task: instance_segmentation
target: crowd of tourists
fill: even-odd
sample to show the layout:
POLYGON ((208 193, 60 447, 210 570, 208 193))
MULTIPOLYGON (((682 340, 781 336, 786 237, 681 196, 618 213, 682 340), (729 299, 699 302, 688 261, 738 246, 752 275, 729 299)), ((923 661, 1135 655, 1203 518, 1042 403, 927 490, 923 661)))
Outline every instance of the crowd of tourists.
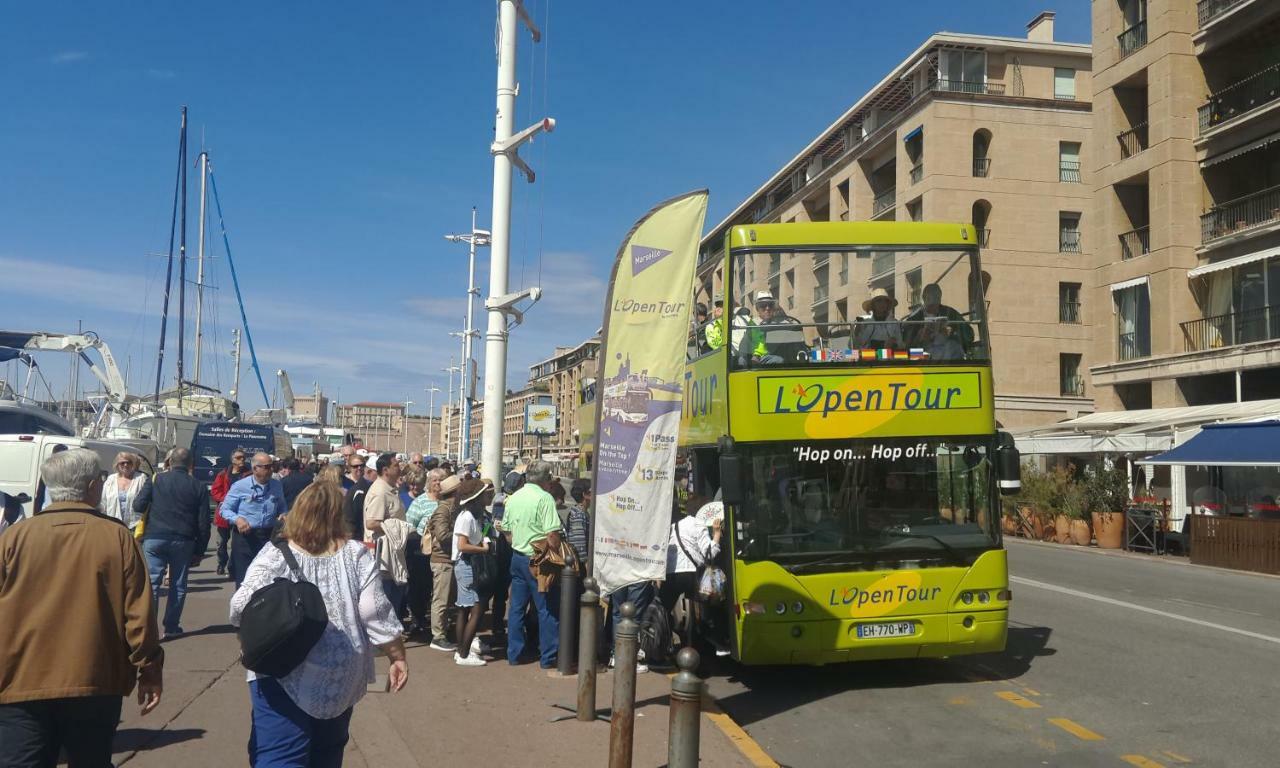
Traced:
MULTIPOLYGON (((209 487, 191 476, 191 451, 175 448, 153 478, 142 472, 140 457, 122 452, 107 475, 93 451, 74 448, 52 454, 41 467, 47 500, 40 512, 0 533, 0 743, 5 744, 0 766, 47 766, 63 754, 71 767, 108 765, 123 698, 135 690, 144 715, 161 701, 165 643, 180 638, 189 572, 202 562, 217 530, 216 573, 235 583, 228 618, 239 629, 253 712, 248 761, 255 766, 340 765, 353 708, 374 678, 374 655, 388 656, 390 689, 399 692, 408 679, 405 643, 414 641, 451 656, 459 667, 480 667, 498 659, 550 669, 557 664, 560 574, 565 566, 583 568, 591 538, 592 490, 586 479, 566 484, 545 461, 517 467, 496 482, 467 461, 457 465, 419 454, 371 453, 345 446, 332 462, 307 462, 236 450, 209 487), (250 664, 249 635, 263 632, 259 603, 282 582, 316 587, 323 627, 285 668, 250 664), (75 619, 78 631, 66 632, 67 618, 75 619)), ((697 587, 695 573, 719 555, 719 519, 673 513, 668 579, 631 585, 610 595, 601 651, 607 653, 622 602, 633 601, 643 617, 655 601, 667 610, 697 587)), ((680 476, 676 495, 687 494, 687 477, 680 476)))

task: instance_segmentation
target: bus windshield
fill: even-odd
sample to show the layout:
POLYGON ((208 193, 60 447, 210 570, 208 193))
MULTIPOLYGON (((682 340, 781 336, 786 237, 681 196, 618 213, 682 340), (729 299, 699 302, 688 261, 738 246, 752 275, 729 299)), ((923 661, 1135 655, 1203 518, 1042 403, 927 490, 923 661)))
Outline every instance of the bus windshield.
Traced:
POLYGON ((732 363, 736 368, 878 362, 907 360, 920 363, 989 360, 989 348, 986 327, 986 275, 980 271, 976 249, 878 248, 783 252, 777 249, 733 252, 730 302, 718 310, 727 316, 728 334, 714 334, 730 346, 732 363))
POLYGON ((992 525, 992 467, 989 457, 990 438, 888 438, 863 440, 740 445, 749 479, 742 515, 748 559, 773 559, 785 566, 821 563, 874 565, 897 560, 963 560, 998 544, 992 525))

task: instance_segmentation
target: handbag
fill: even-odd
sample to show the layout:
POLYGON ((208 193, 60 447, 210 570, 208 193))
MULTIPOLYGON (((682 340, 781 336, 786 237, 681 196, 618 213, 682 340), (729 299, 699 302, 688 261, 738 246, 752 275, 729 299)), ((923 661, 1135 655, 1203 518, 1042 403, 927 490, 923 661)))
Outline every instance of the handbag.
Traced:
POLYGON ((286 561, 294 580, 279 578, 254 592, 242 613, 238 637, 241 646, 243 667, 256 673, 276 677, 283 677, 300 665, 325 632, 329 622, 323 596, 317 586, 304 580, 299 565, 287 542, 274 542, 286 561))
POLYGON ((467 559, 472 571, 472 581, 473 589, 478 592, 490 592, 499 584, 500 576, 497 558, 491 553, 485 552, 483 553, 468 553, 464 555, 467 559))

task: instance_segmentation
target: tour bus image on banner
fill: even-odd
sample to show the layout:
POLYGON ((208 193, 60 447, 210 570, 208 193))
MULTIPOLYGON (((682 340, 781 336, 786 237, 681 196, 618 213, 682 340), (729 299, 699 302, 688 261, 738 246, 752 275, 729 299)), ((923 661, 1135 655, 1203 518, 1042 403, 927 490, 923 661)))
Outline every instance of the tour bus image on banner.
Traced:
POLYGON ((594 474, 595 514, 592 563, 603 595, 637 582, 664 577, 683 391, 683 379, 697 249, 705 218, 708 193, 700 190, 668 200, 645 215, 625 238, 614 265, 607 300, 600 362, 594 474))

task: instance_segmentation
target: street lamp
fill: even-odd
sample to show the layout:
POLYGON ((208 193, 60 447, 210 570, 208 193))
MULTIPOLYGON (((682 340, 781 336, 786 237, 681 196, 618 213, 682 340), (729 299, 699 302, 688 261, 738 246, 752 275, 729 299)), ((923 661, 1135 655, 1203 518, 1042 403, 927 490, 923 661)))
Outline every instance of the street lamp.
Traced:
POLYGON ((434 410, 434 394, 442 390, 433 384, 431 387, 424 388, 424 392, 428 393, 429 397, 428 426, 427 441, 427 451, 434 453, 432 438, 433 436, 433 425, 436 418, 434 410))
MULTIPOLYGON (((453 358, 451 357, 449 367, 441 369, 449 374, 449 389, 446 413, 448 414, 453 408, 453 373, 462 371, 459 367, 453 364, 453 358)), ((444 450, 445 458, 448 458, 449 447, 451 443, 450 436, 452 429, 452 421, 451 417, 447 417, 444 450)))
MULTIPOLYGON (((469 377, 473 369, 472 341, 478 334, 473 325, 473 301, 480 294, 475 284, 475 264, 476 248, 490 246, 491 236, 490 231, 477 229, 476 224, 476 210, 473 206, 472 212, 471 231, 465 234, 445 234, 445 240, 452 242, 465 242, 469 244, 469 257, 467 310, 462 334, 463 340, 463 352, 462 365, 465 377, 469 377)), ((461 397, 462 404, 460 452, 459 461, 465 459, 471 453, 470 438, 471 416, 473 395, 468 381, 463 380, 461 397)))
POLYGON ((408 456, 408 428, 409 424, 408 420, 409 412, 409 406, 415 402, 407 399, 404 402, 404 412, 402 418, 403 452, 408 456))

